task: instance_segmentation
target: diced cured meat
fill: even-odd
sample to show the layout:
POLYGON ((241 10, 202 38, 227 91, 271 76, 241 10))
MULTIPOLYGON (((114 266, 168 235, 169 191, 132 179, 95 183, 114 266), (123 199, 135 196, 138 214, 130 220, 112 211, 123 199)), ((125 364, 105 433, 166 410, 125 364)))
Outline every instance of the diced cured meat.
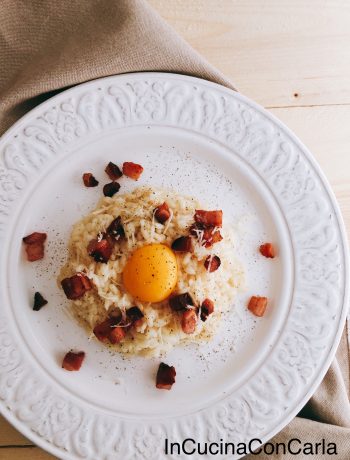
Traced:
POLYGON ((99 183, 93 175, 92 173, 84 173, 83 176, 83 181, 85 186, 88 187, 94 187, 98 186, 99 183))
POLYGON ((159 389, 163 389, 170 390, 175 382, 176 371, 174 367, 175 366, 170 366, 164 363, 160 363, 157 374, 156 379, 156 387, 159 389))
POLYGON ((23 238, 24 243, 27 256, 27 260, 31 262, 42 259, 44 256, 44 243, 47 237, 46 233, 35 232, 23 238))
POLYGON ((80 272, 75 275, 80 279, 83 287, 86 291, 91 289, 92 288, 92 284, 90 279, 83 273, 80 272))
POLYGON ((103 192, 104 196, 111 197, 112 197, 118 192, 120 188, 120 184, 118 182, 114 182, 113 180, 113 182, 105 184, 103 188, 103 192))
POLYGON ((43 258, 44 256, 44 245, 42 244, 30 244, 25 246, 25 248, 27 256, 27 260, 31 262, 39 260, 43 258))
POLYGON ((263 316, 266 310, 267 304, 267 300, 269 300, 265 297, 256 296, 252 296, 250 300, 248 305, 248 309, 256 316, 261 317, 263 316))
POLYGON ((122 321, 123 315, 122 311, 119 307, 115 307, 111 310, 110 310, 108 314, 112 325, 117 325, 121 323, 122 321))
POLYGON ((216 271, 220 266, 221 265, 221 261, 219 257, 215 255, 209 255, 205 260, 204 265, 207 271, 211 273, 212 272, 216 271))
POLYGON ((88 291, 92 288, 92 284, 89 278, 83 273, 79 272, 71 277, 63 279, 61 282, 62 287, 68 299, 75 300, 80 298, 88 291))
POLYGON ((45 241, 47 237, 47 235, 46 233, 34 232, 33 233, 23 238, 23 242, 26 244, 30 245, 31 244, 43 244, 45 241))
POLYGON ((154 214, 155 218, 158 222, 162 224, 166 222, 169 218, 171 214, 170 211, 168 204, 165 201, 164 203, 158 206, 155 210, 154 214))
POLYGON ((141 311, 139 307, 135 306, 130 308, 126 311, 127 320, 131 322, 131 325, 136 327, 142 324, 142 323, 144 316, 143 312, 141 311))
POLYGON ((207 298, 202 302, 201 307, 201 312, 200 317, 202 321, 206 321, 207 317, 214 312, 214 302, 211 300, 207 298))
POLYGON ((183 312, 181 320, 181 325, 183 332, 187 334, 191 334, 195 331, 197 323, 197 313, 195 309, 191 309, 183 312))
POLYGON ((109 318, 94 327, 93 332, 99 341, 106 343, 116 344, 121 342, 124 338, 126 334, 125 328, 116 324, 120 324, 116 318, 109 318))
POLYGON ((124 162, 123 165, 123 173, 128 177, 134 180, 138 180, 141 175, 143 171, 143 167, 141 165, 131 162, 124 162))
POLYGON ((215 243, 220 242, 223 238, 220 231, 217 227, 210 226, 206 226, 200 223, 194 223, 190 228, 190 235, 196 236, 201 245, 207 248, 212 247, 215 243))
POLYGON ((111 327, 110 329, 109 340, 111 344, 121 343, 120 342, 125 338, 126 333, 125 328, 118 326, 114 327, 111 327))
POLYGON ((193 248, 192 239, 190 236, 183 236, 174 240, 171 246, 172 250, 176 252, 193 252, 193 248))
POLYGON ((33 309, 34 311, 38 311, 49 302, 38 292, 35 292, 34 297, 34 302, 33 309))
POLYGON ((94 327, 93 332, 99 341, 105 342, 105 343, 109 342, 110 333, 113 326, 114 321, 110 318, 108 318, 108 319, 99 324, 94 327))
POLYGON ((118 240, 121 238, 125 237, 125 234, 123 226, 121 221, 121 217, 119 216, 113 220, 106 230, 107 234, 116 240, 118 240))
POLYGON ((196 210, 195 213, 194 218, 195 222, 200 223, 206 225, 204 226, 221 227, 222 225, 222 210, 207 211, 203 210, 196 210))
POLYGON ((120 178, 123 174, 119 167, 115 164, 113 162, 109 162, 105 169, 105 171, 111 180, 114 181, 120 178))
POLYGON ((76 371, 80 370, 83 361, 85 357, 85 352, 79 352, 77 353, 70 351, 65 356, 62 363, 62 368, 63 368, 68 371, 76 371))
POLYGON ((114 308, 110 313, 107 319, 94 327, 93 331, 98 340, 105 343, 118 344, 125 338, 127 332, 131 327, 135 327, 141 324, 144 316, 141 310, 136 306, 129 308, 126 312, 126 318, 123 318, 120 308, 114 308))
POLYGON ((111 256, 113 250, 113 246, 109 238, 106 238, 105 236, 100 239, 94 239, 89 242, 87 249, 88 253, 96 262, 107 263, 111 256))
POLYGON ((203 242, 205 247, 208 248, 212 247, 214 244, 220 242, 223 238, 219 230, 215 230, 214 228, 209 228, 204 231, 203 238, 203 242))
POLYGON ((182 294, 176 295, 170 298, 169 300, 169 304, 172 310, 177 311, 185 310, 189 307, 194 306, 194 302, 192 298, 189 293, 184 293, 182 294))
POLYGON ((276 252, 274 246, 270 243, 264 243, 266 244, 262 244, 259 249, 261 254, 266 257, 269 258, 274 258, 276 254, 276 252))

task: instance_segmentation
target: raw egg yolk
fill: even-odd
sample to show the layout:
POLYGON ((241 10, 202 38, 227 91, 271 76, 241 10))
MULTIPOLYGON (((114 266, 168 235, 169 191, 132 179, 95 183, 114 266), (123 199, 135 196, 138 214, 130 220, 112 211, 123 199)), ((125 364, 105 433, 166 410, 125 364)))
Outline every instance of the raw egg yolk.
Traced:
POLYGON ((126 289, 131 295, 141 301, 150 302, 160 302, 167 298, 171 293, 175 287, 177 280, 177 263, 175 254, 170 248, 162 244, 150 244, 141 247, 135 250, 127 262, 123 272, 123 282, 126 289))

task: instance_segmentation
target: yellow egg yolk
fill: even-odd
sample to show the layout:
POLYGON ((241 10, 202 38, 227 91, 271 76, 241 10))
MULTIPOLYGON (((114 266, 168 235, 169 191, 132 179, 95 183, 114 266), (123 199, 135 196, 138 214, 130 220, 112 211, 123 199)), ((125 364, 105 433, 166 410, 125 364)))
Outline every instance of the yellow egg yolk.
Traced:
POLYGON ((162 244, 150 244, 141 247, 135 250, 127 262, 123 272, 123 281, 125 289, 133 296, 141 301, 150 302, 160 302, 167 298, 171 293, 175 287, 177 280, 177 263, 175 254, 170 248, 162 244))

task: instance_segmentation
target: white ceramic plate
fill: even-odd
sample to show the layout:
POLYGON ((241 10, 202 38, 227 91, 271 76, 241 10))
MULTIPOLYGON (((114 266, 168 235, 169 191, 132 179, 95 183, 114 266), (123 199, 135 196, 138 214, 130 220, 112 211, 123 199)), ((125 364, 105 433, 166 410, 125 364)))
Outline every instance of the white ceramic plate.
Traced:
MULTIPOLYGON (((347 300, 348 259, 343 225, 334 197, 317 164, 292 133, 267 112, 241 95, 215 84, 193 78, 171 74, 141 73, 106 78, 78 86, 50 99, 26 115, 3 136, 0 142, 0 226, 1 230, 0 391, 1 413, 22 433, 53 454, 63 459, 163 459, 165 438, 178 443, 189 437, 199 442, 211 441, 244 442, 254 437, 265 441, 285 426, 305 403, 320 382, 334 355, 345 320, 347 300), (159 359, 126 358, 113 353, 94 340, 88 341, 85 332, 64 313, 65 298, 56 284, 57 273, 66 256, 66 244, 72 224, 95 206, 108 179, 102 170, 110 160, 119 164, 129 160, 142 164, 145 171, 137 185, 160 185, 193 195, 224 211, 224 215, 238 226, 237 247, 247 275, 247 288, 235 302, 235 309, 226 319, 214 343, 173 350, 165 360, 177 368, 176 384, 170 392, 155 390, 154 381, 159 359), (26 262, 21 245, 21 237, 36 230, 49 233, 45 260, 33 263, 26 262), (88 355, 80 372, 68 373, 60 368, 62 357, 70 348, 83 349, 88 355), (268 295, 271 304, 265 317, 256 320, 246 309, 247 300, 253 294, 268 295), (267 239, 278 246, 279 256, 272 261, 259 256, 256 248, 267 239), (42 291, 50 303, 39 312, 33 312, 31 307, 34 290, 42 291), (81 175, 87 171, 93 172, 100 181, 100 188, 88 189, 82 185, 81 175)), ((136 183, 122 178, 122 191, 132 190, 136 183)))

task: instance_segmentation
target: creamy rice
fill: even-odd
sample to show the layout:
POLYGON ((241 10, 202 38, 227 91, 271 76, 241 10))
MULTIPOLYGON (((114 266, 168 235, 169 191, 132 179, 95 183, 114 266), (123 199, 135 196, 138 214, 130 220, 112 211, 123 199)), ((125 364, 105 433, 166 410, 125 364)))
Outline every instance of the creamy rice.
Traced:
POLYGON ((122 343, 112 346, 125 353, 149 355, 159 355, 170 350, 173 346, 183 343, 210 339, 215 333, 222 313, 232 308, 237 289, 243 284, 243 272, 235 255, 233 228, 223 218, 223 226, 221 230, 223 240, 209 249, 204 248, 195 240, 194 253, 177 254, 178 270, 178 280, 174 293, 189 292, 198 305, 207 297, 215 302, 215 312, 204 322, 199 320, 196 330, 193 334, 186 334, 182 331, 179 314, 171 310, 167 300, 159 303, 147 303, 136 300, 124 290, 122 282, 122 273, 127 260, 135 249, 146 244, 155 243, 162 243, 169 246, 178 236, 187 235, 196 209, 207 209, 195 199, 167 190, 142 187, 136 189, 131 193, 102 198, 96 209, 74 225, 69 242, 69 257, 59 276, 59 281, 80 271, 85 272, 93 282, 94 289, 86 293, 81 299, 72 301, 71 306, 75 317, 91 332, 95 325, 100 323, 108 317, 108 312, 117 306, 124 310, 136 305, 141 309, 145 316, 143 323, 133 331, 129 331, 122 343), (97 263, 87 254, 87 244, 101 232, 104 232, 113 219, 120 215, 126 236, 115 245, 112 256, 107 263, 97 263), (165 201, 167 202, 172 212, 171 218, 163 225, 154 220, 154 209, 165 201), (216 271, 208 274, 203 263, 208 254, 214 254, 220 257, 222 266, 216 271))

